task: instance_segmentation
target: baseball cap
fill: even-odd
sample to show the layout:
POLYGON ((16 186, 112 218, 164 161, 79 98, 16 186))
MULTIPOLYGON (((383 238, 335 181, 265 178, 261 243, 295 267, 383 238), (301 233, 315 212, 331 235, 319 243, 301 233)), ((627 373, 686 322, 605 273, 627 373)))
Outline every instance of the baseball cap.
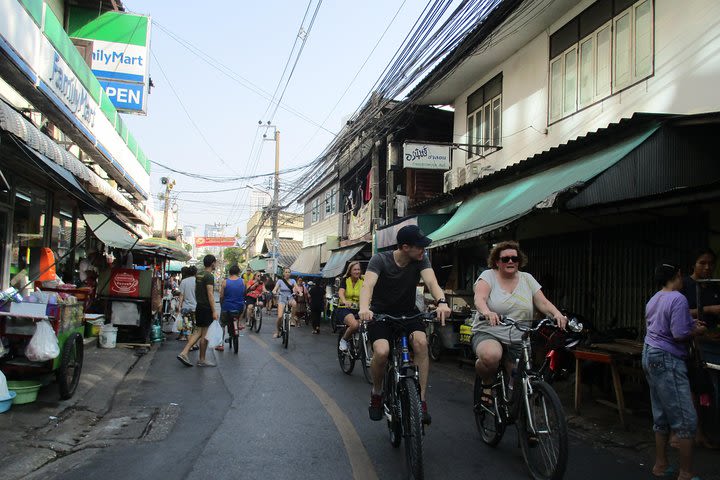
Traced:
POLYGON ((433 241, 430 238, 426 237, 420 228, 416 225, 407 225, 400 229, 397 234, 397 244, 400 245, 405 244, 425 248, 433 241))

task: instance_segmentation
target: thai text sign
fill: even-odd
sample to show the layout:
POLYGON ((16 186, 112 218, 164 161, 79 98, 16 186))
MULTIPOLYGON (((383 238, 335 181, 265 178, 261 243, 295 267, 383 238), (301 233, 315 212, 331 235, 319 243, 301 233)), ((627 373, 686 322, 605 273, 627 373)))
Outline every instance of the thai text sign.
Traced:
POLYGON ((132 297, 136 298, 139 297, 139 277, 140 271, 131 269, 116 269, 111 272, 109 287, 109 295, 114 296, 132 297))
POLYGON ((450 146, 416 143, 403 143, 403 168, 446 170, 451 168, 450 146))
POLYGON ((236 244, 236 237, 195 237, 195 243, 196 247, 234 247, 236 244))

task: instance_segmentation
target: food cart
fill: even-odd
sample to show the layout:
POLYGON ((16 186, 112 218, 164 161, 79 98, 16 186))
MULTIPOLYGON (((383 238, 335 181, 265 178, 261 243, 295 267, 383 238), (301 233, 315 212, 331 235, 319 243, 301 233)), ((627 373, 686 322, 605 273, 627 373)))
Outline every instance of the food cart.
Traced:
POLYGON ((7 339, 7 353, 0 360, 0 370, 10 379, 22 380, 37 379, 44 384, 48 378, 54 376, 58 384, 61 399, 71 398, 76 390, 81 374, 83 362, 83 305, 70 295, 63 298, 55 294, 50 294, 48 303, 7 303, 0 308, 0 337, 7 339), (25 354, 26 347, 35 333, 37 323, 46 319, 50 324, 57 338, 60 353, 55 359, 39 362, 29 360, 25 354))
POLYGON ((130 343, 145 344, 149 343, 152 324, 159 324, 163 308, 163 282, 167 260, 187 261, 190 257, 180 243, 172 240, 153 237, 139 240, 133 250, 133 261, 140 266, 129 268, 114 268, 101 273, 98 283, 99 289, 98 298, 105 301, 105 315, 118 330, 118 341, 130 343))

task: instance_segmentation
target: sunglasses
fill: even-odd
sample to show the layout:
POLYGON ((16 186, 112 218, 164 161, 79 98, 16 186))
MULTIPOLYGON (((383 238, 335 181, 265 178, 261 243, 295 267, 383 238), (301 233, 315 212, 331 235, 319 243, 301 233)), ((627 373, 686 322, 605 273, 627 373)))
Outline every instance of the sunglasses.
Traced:
POLYGON ((504 256, 499 259, 502 263, 510 263, 511 261, 514 263, 518 263, 520 259, 520 257, 518 256, 504 256))

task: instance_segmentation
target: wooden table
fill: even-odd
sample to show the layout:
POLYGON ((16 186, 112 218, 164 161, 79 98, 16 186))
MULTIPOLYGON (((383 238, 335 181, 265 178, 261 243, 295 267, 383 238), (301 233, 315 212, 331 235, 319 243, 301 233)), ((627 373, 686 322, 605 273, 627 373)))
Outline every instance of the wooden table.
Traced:
POLYGON ((613 343, 602 343, 594 344, 589 347, 583 347, 577 348, 573 351, 576 361, 575 390, 575 400, 574 404, 576 412, 580 414, 580 407, 582 399, 582 370, 580 364, 581 360, 592 361, 610 365, 613 386, 616 400, 615 406, 618 412, 621 424, 624 428, 626 427, 625 416, 625 404, 623 391, 617 364, 617 360, 623 358, 637 358, 641 356, 642 350, 642 343, 638 342, 623 340, 619 340, 613 343))

